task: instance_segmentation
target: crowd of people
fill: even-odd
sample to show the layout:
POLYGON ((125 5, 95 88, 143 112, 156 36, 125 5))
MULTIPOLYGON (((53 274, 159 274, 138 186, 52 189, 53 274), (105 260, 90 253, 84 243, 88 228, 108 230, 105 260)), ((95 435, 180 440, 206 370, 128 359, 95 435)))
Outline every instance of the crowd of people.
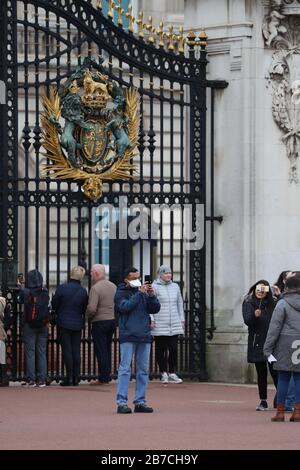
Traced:
MULTIPOLYGON (((89 292, 81 285, 86 272, 80 265, 71 270, 68 281, 58 286, 51 302, 41 274, 37 269, 29 271, 20 286, 18 302, 24 305, 22 317, 22 331, 24 346, 27 380, 24 384, 30 387, 45 387, 47 374, 47 343, 50 312, 55 312, 55 321, 66 374, 61 386, 78 386, 80 379, 80 352, 82 332, 86 321, 90 319, 95 354, 98 364, 99 376, 91 385, 107 385, 111 382, 112 341, 117 326, 120 349, 116 399, 117 413, 128 414, 133 411, 128 405, 128 394, 134 356, 136 367, 136 383, 133 403, 135 412, 152 413, 153 409, 146 403, 146 393, 148 384, 151 346, 154 338, 156 357, 162 383, 181 383, 182 379, 176 374, 178 336, 183 334, 185 322, 182 296, 178 284, 172 281, 172 269, 166 265, 160 266, 155 282, 148 280, 141 281, 139 272, 134 266, 125 270, 123 280, 118 287, 105 278, 105 266, 96 263, 91 269, 92 286, 89 292)), ((261 278, 251 286, 243 301, 242 309, 243 319, 248 328, 248 339, 247 360, 256 367, 258 391, 260 401, 256 408, 257 412, 268 410, 268 370, 272 378, 276 391, 273 402, 276 413, 271 421, 282 422, 285 418, 285 412, 293 412, 289 421, 300 421, 300 272, 283 271, 273 285, 261 278)), ((6 299, 0 296, 0 373, 6 361, 5 352, 6 332, 4 322, 6 299)))
POLYGON ((268 368, 277 392, 274 398, 273 406, 277 409, 275 416, 271 418, 273 422, 281 422, 285 420, 285 412, 293 412, 290 421, 300 421, 300 356, 300 299, 300 276, 299 272, 283 271, 276 282, 272 287, 267 280, 259 280, 250 288, 244 300, 242 308, 244 321, 248 328, 248 349, 247 358, 249 363, 254 363, 257 373, 257 380, 260 402, 256 408, 257 411, 264 411, 268 409, 267 396, 267 382, 268 368))
MULTIPOLYGON (((84 267, 75 266, 70 272, 68 281, 58 286, 51 301, 47 290, 43 285, 43 275, 36 269, 29 271, 24 279, 19 279, 18 302, 24 306, 21 320, 27 380, 22 384, 31 387, 45 387, 47 375, 47 345, 49 321, 54 321, 57 327, 57 337, 61 347, 63 361, 65 368, 65 377, 59 384, 64 387, 78 386, 80 379, 80 352, 82 332, 86 321, 90 320, 95 354, 98 364, 99 377, 90 385, 108 385, 111 380, 112 342, 116 327, 119 329, 120 361, 118 369, 117 392, 116 397, 117 413, 127 414, 133 411, 128 405, 128 392, 134 356, 136 367, 136 383, 134 401, 134 411, 140 413, 150 413, 154 411, 146 402, 146 394, 149 377, 150 354, 153 338, 155 338, 156 356, 162 383, 181 383, 182 379, 176 374, 178 335, 183 334, 184 322, 183 300, 178 285, 172 281, 172 272, 169 266, 163 265, 159 268, 157 279, 153 282, 148 280, 141 283, 139 271, 134 266, 125 270, 122 283, 117 287, 105 277, 105 266, 96 263, 91 269, 92 286, 88 294, 82 284, 85 274, 84 267)), ((6 333, 2 322, 6 303, 5 298, 0 297, 0 364, 5 363, 5 347, 6 333)))

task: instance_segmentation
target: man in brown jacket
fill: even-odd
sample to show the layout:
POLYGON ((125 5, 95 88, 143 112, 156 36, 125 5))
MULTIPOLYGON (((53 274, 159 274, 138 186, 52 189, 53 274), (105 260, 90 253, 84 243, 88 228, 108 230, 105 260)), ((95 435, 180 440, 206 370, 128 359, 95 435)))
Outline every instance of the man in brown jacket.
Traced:
POLYGON ((93 284, 89 294, 89 300, 86 313, 88 318, 92 320, 92 334, 98 365, 99 377, 97 381, 90 383, 94 385, 101 385, 108 384, 111 379, 111 352, 112 338, 115 330, 114 299, 116 287, 113 283, 105 279, 105 266, 100 264, 94 264, 91 269, 91 276, 93 284))

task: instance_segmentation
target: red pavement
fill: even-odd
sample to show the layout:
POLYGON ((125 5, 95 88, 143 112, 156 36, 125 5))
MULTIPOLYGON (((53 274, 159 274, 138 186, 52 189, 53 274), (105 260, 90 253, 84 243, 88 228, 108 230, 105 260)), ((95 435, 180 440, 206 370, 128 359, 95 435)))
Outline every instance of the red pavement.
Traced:
MULTIPOLYGON (((148 404, 154 407, 155 413, 149 414, 117 415, 114 402, 116 385, 100 386, 81 385, 75 388, 63 388, 55 384, 45 388, 24 389, 20 386, 12 386, 8 388, 0 388, 0 450, 24 449, 109 450, 121 449, 146 450, 191 449, 195 450, 208 449, 299 449, 300 423, 271 423, 270 419, 275 411, 256 412, 255 407, 258 401, 256 387, 196 383, 192 382, 163 385, 157 382, 151 382, 148 391, 148 404)), ((130 398, 133 396, 134 381, 130 390, 130 398)), ((272 389, 269 393, 271 404, 274 393, 272 389)), ((291 416, 287 413, 286 420, 291 416)))

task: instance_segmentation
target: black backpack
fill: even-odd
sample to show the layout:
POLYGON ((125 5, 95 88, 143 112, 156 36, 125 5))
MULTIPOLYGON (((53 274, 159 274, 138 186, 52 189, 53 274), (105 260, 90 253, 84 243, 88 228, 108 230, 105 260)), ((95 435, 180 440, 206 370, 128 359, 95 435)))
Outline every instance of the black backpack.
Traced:
POLYGON ((50 317, 50 313, 49 304, 50 298, 47 289, 36 289, 32 290, 26 289, 27 292, 24 292, 24 307, 25 321, 33 328, 41 328, 46 324, 50 317))

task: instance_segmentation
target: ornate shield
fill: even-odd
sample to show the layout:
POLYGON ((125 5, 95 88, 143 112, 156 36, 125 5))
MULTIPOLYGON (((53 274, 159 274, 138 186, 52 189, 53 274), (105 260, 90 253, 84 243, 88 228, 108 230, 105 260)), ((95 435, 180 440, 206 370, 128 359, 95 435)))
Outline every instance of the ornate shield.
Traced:
POLYGON ((91 166, 96 164, 104 160, 104 158, 107 153, 108 142, 109 140, 107 131, 105 131, 105 127, 106 123, 102 120, 98 121, 92 121, 90 120, 85 122, 90 125, 91 129, 85 129, 79 128, 79 141, 81 145, 81 149, 79 151, 80 155, 85 161, 87 165, 91 166))
POLYGON ((102 182, 112 180, 131 178, 135 168, 131 161, 134 156, 137 143, 139 124, 139 95, 136 89, 123 89, 109 79, 106 71, 102 65, 90 58, 86 58, 81 66, 76 69, 59 89, 53 88, 43 94, 43 104, 42 125, 44 136, 43 145, 45 149, 44 155, 52 162, 44 166, 43 170, 44 174, 54 179, 77 180, 84 180, 83 189, 86 196, 92 199, 98 199, 102 193, 102 182), (62 116, 65 120, 64 128, 59 122, 62 116), (93 66, 97 71, 91 70, 93 66))

